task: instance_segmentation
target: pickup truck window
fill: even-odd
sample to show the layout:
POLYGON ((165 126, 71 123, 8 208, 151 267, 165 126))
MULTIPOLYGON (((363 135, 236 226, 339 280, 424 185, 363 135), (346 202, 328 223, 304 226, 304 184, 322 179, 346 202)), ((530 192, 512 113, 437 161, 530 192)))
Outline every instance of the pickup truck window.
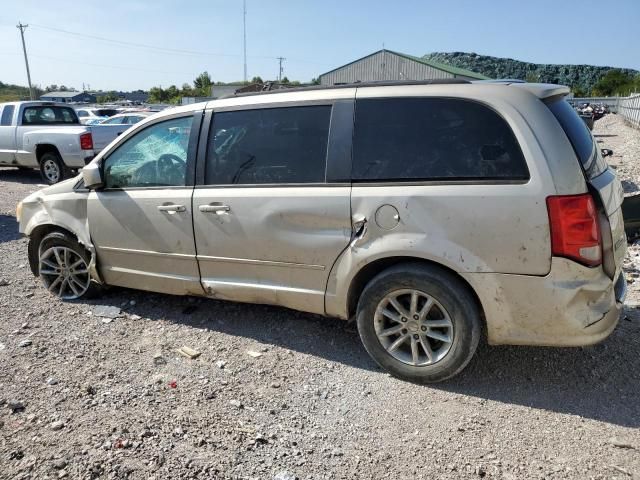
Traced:
POLYGON ((77 124, 80 122, 73 108, 53 106, 33 106, 24 108, 22 119, 22 125, 54 125, 77 124))
POLYGON ((15 105, 6 105, 2 111, 2 115, 0 119, 0 126, 11 126, 15 107, 13 106, 15 105))

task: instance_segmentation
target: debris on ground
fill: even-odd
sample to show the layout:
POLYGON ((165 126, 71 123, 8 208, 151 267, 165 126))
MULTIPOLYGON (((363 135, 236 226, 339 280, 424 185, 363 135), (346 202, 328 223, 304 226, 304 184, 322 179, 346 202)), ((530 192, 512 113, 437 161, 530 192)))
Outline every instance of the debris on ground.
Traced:
POLYGON ((201 354, 201 352, 195 350, 189 347, 185 346, 183 346, 177 350, 177 352, 186 357, 191 359, 195 359, 199 357, 201 354))
POLYGON ((16 400, 11 400, 7 402, 8 409, 9 408, 13 414, 21 412, 25 410, 25 406, 23 402, 16 400))
POLYGON ((121 316, 121 309, 118 307, 107 305, 100 305, 94 307, 92 311, 92 315, 100 317, 111 320, 115 319, 121 316))
POLYGON ((56 431, 61 430, 65 426, 64 422, 57 420, 59 421, 56 421, 52 422, 50 426, 51 430, 56 431))

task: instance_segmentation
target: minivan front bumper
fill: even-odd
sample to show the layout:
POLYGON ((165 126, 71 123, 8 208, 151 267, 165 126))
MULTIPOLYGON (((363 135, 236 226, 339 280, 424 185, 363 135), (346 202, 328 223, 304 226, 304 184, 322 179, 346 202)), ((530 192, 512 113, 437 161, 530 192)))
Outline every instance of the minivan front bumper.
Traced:
POLYGON ((490 344, 536 345, 557 346, 582 346, 596 343, 604 339, 615 329, 621 313, 626 292, 626 281, 622 271, 617 272, 615 283, 604 273, 601 267, 589 268, 568 259, 553 257, 551 272, 545 276, 535 276, 500 274, 463 274, 478 295, 486 317, 488 340, 490 344))

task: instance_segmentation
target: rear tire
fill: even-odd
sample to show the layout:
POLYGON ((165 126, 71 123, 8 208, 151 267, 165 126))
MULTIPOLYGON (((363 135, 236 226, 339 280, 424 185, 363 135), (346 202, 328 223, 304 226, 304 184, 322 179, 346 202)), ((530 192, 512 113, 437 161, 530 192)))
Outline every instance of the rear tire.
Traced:
POLYGON ((403 264, 385 270, 370 281, 360 297, 357 310, 357 322, 359 334, 366 350, 380 366, 396 377, 418 383, 429 383, 443 381, 456 375, 467 365, 476 351, 481 334, 481 317, 476 301, 466 285, 454 275, 442 269, 416 264, 403 264))
POLYGON ((64 162, 58 154, 54 152, 46 152, 40 157, 39 161, 41 176, 44 182, 50 185, 56 184, 65 179, 71 177, 71 170, 65 166, 64 162))

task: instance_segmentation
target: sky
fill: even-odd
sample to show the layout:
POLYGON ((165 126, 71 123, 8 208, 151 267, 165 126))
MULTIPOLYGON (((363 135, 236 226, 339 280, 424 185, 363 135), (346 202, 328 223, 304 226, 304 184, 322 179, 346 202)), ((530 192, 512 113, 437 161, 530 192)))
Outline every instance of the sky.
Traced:
MULTIPOLYGON (((418 56, 435 51, 464 51, 541 63, 593 64, 640 69, 640 0, 539 0, 535 1, 493 0, 408 0, 404 1, 352 0, 247 0, 247 75, 275 79, 278 74, 278 57, 284 57, 284 75, 291 80, 309 81, 320 74, 383 48, 418 56)), ((130 90, 190 83, 202 71, 208 71, 214 81, 229 82, 243 80, 243 0, 145 0, 55 0, 0 0, 0 82, 27 85, 25 66, 17 23, 28 24, 25 35, 33 83, 42 87, 53 84, 96 90, 130 90)))

